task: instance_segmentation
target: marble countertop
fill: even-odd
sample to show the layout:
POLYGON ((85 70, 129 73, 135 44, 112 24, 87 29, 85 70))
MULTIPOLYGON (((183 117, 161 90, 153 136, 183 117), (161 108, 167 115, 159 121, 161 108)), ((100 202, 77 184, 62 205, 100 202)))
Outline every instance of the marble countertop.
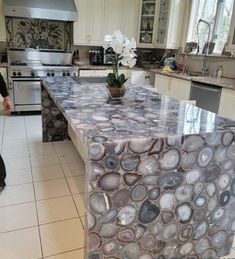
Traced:
POLYGON ((199 108, 185 103, 174 100, 166 96, 161 95, 144 87, 128 85, 125 97, 121 101, 110 101, 107 89, 104 84, 91 84, 87 83, 79 84, 75 79, 68 77, 58 77, 56 78, 46 78, 43 82, 51 96, 60 107, 73 129, 80 132, 86 132, 89 137, 101 136, 108 139, 126 139, 140 137, 161 137, 183 135, 210 133, 220 131, 235 130, 235 122, 199 108))

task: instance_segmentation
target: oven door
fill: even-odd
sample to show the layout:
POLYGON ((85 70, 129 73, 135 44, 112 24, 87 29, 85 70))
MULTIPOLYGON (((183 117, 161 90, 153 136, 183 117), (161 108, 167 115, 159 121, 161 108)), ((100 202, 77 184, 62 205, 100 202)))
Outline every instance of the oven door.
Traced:
POLYGON ((27 79, 23 78, 25 79, 14 79, 13 82, 13 94, 14 110, 17 111, 40 111, 41 109, 41 92, 40 79, 27 79))

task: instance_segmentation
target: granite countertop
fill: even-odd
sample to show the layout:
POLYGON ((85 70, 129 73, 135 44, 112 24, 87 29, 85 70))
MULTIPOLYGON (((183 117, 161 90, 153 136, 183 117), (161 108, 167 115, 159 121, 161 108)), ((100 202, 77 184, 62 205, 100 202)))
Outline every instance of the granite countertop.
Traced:
POLYGON ((190 76, 190 75, 186 73, 170 72, 165 72, 160 69, 151 69, 153 70, 149 70, 158 74, 169 76, 176 78, 183 79, 185 80, 198 82, 211 85, 229 89, 234 90, 235 90, 235 79, 222 77, 223 78, 219 78, 210 76, 190 76))
POLYGON ((88 83, 78 84, 76 80, 70 77, 66 78, 56 77, 58 78, 48 78, 44 80, 44 84, 54 100, 64 112, 65 117, 69 121, 73 128, 78 130, 83 129, 91 137, 94 135, 102 136, 108 139, 122 139, 134 137, 158 137, 193 134, 202 134, 231 129, 235 129, 235 122, 218 116, 215 114, 185 103, 174 100, 166 96, 161 95, 146 88, 129 85, 125 96, 121 102, 117 101, 108 101, 109 98, 108 93, 104 84, 90 84, 88 83))

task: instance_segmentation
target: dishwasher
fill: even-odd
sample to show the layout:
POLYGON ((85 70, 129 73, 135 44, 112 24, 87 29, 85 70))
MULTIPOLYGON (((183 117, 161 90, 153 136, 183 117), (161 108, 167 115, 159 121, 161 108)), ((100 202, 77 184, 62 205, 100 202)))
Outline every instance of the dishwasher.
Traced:
POLYGON ((218 86, 215 86, 208 84, 192 81, 191 88, 190 96, 190 100, 195 100, 196 102, 196 106, 197 106, 203 109, 216 113, 218 113, 220 101, 221 92, 222 88, 218 86))

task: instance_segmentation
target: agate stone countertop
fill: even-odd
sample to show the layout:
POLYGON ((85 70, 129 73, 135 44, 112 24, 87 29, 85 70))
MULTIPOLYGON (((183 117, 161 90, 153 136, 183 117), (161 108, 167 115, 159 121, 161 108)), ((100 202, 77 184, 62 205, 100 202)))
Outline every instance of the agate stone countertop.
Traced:
POLYGON ((59 118, 57 106, 76 133, 77 137, 81 139, 80 143, 87 146, 88 153, 86 161, 86 217, 87 221, 86 230, 86 259, 118 259, 207 259, 211 258, 217 259, 230 253, 234 236, 235 226, 235 122, 215 115, 215 114, 161 95, 144 87, 128 86, 126 94, 122 101, 109 101, 107 90, 103 84, 79 84, 72 78, 48 78, 43 82, 42 93, 42 107, 43 123, 47 125, 46 130, 50 131, 54 125, 60 127, 59 121, 52 122, 53 113, 59 118))
POLYGON ((45 79, 44 84, 55 101, 60 107, 73 129, 82 127, 86 127, 88 136, 98 135, 111 139, 127 139, 138 136, 149 137, 159 137, 181 135, 210 133, 220 131, 235 130, 235 122, 231 120, 217 116, 213 113, 209 112, 182 102, 177 101, 144 88, 145 87, 129 87, 124 98, 120 101, 109 101, 108 93, 104 84, 91 84, 85 83, 81 84, 77 83, 76 79, 59 77, 51 79, 52 78, 45 79))

